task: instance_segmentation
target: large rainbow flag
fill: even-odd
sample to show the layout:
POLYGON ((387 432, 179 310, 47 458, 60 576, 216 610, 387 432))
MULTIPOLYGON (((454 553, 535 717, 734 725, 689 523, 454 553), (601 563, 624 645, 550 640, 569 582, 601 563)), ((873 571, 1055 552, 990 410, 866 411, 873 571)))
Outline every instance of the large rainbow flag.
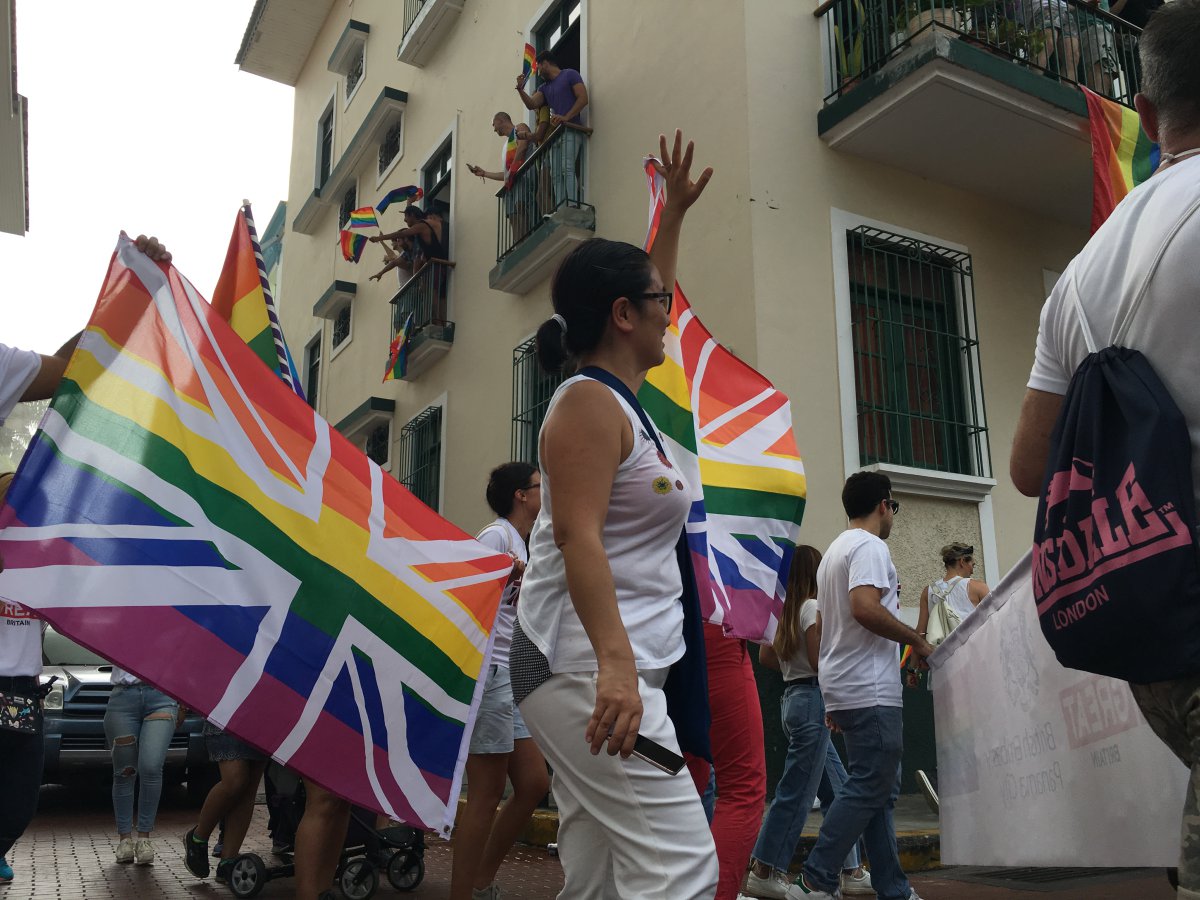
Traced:
POLYGON ((1091 228, 1094 234, 1124 197, 1135 187, 1147 180, 1158 169, 1161 148, 1150 140, 1142 128, 1136 111, 1099 95, 1081 85, 1087 104, 1092 147, 1093 173, 1093 207, 1091 228))
POLYGON ((453 819, 488 637, 511 560, 481 545, 427 508, 332 428, 277 378, 262 378, 259 358, 175 269, 150 260, 122 235, 88 327, 0 512, 0 597, 32 608, 63 632, 341 796, 411 823, 448 832, 453 819))
POLYGON ((246 203, 238 212, 223 268, 213 293, 212 305, 264 362, 303 398, 303 389, 285 340, 271 294, 250 206, 246 203))
MULTIPOLYGON (((794 436, 789 399, 763 376, 720 345, 692 311, 677 282, 665 346, 666 362, 651 371, 637 397, 663 434, 693 489, 692 508, 686 528, 704 620, 722 625, 726 635, 760 642, 772 640, 785 597, 787 576, 805 505, 806 479, 794 436)), ((663 181, 648 159, 645 166, 651 194, 648 249, 656 235, 665 197, 663 181)))

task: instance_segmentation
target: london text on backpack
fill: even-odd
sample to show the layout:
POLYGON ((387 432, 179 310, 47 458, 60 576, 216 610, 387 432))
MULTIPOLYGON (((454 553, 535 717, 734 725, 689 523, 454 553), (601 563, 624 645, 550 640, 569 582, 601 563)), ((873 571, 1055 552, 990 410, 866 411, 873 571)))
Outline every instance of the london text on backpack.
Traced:
POLYGON ((1142 684, 1200 673, 1200 569, 1197 558, 1191 444, 1185 419, 1143 353, 1120 346, 1144 290, 1121 324, 1113 345, 1099 350, 1077 298, 1075 307, 1089 353, 1075 370, 1053 432, 1034 534, 1033 591, 1043 633, 1062 665, 1142 684))

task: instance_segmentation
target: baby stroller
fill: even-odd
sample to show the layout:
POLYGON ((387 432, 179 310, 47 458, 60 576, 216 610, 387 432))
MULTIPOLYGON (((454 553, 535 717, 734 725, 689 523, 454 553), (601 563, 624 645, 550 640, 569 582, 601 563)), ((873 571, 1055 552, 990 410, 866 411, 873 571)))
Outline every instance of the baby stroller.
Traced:
MULTIPOLYGON (((404 826, 376 829, 374 812, 354 806, 335 876, 335 885, 345 900, 369 900, 378 889, 381 868, 393 886, 399 891, 413 891, 424 878, 424 834, 420 829, 404 826)), ((305 793, 302 779, 273 762, 268 773, 275 786, 275 795, 270 801, 276 843, 292 844, 305 807, 305 793)), ((282 863, 270 866, 256 853, 244 853, 237 857, 228 874, 228 885, 237 898, 251 898, 261 892, 268 881, 278 878, 295 876, 295 869, 292 851, 277 853, 282 863)))

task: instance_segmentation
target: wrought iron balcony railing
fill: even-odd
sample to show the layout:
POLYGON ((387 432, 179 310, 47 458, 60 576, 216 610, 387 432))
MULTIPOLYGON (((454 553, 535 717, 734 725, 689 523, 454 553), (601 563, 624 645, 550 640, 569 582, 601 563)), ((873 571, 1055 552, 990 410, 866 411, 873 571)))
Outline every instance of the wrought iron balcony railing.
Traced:
POLYGON ((431 259, 426 262, 400 289, 392 299, 392 324, 390 341, 394 339, 411 314, 413 319, 411 339, 426 334, 445 340, 452 340, 453 324, 447 320, 447 300, 450 276, 455 264, 447 260, 431 259))
POLYGON ((586 180, 587 144, 592 130, 565 122, 549 134, 546 140, 531 153, 511 180, 498 191, 497 260, 501 260, 530 236, 559 209, 566 207, 584 207, 583 197, 586 180))
POLYGON ((1015 64, 1027 66, 1063 82, 1088 87, 1096 93, 1131 107, 1142 77, 1137 51, 1140 29, 1084 0, 825 0, 813 14, 825 21, 830 91, 824 100, 828 103, 850 92, 859 82, 911 48, 930 43, 937 32, 974 44, 1015 64))

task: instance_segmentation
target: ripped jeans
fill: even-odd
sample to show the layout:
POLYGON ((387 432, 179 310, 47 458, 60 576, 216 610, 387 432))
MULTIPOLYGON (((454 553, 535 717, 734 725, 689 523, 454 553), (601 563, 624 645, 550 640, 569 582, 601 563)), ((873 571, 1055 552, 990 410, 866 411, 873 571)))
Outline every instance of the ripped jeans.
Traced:
POLYGON ((140 683, 131 685, 116 685, 113 689, 104 717, 106 739, 111 751, 114 771, 112 794, 118 835, 131 834, 133 816, 135 778, 139 783, 137 831, 147 833, 153 830, 162 788, 162 771, 171 738, 176 728, 177 702, 150 685, 140 683))

